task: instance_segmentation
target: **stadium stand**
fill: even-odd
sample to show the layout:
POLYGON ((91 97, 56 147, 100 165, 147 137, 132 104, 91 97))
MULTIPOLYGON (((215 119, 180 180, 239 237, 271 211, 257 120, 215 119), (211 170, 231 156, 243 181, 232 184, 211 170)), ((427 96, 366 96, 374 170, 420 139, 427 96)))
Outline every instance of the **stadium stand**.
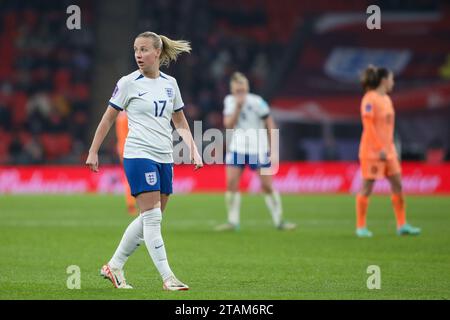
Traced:
MULTIPOLYGON (((222 128, 222 99, 228 92, 229 74, 238 69, 250 77, 252 90, 268 99, 281 130, 282 160, 355 160, 361 128, 358 116, 361 90, 357 80, 359 71, 370 62, 390 67, 396 72, 396 88, 393 97, 398 116, 397 137, 404 158, 435 161, 448 158, 450 135, 449 124, 450 88, 450 45, 447 40, 450 29, 450 6, 444 1, 382 1, 338 0, 334 1, 258 0, 170 0, 150 1, 138 0, 137 21, 121 21, 133 26, 135 34, 149 30, 177 39, 186 39, 192 42, 193 52, 165 71, 178 79, 186 106, 185 112, 192 127, 194 120, 203 120, 203 129, 222 128), (369 4, 379 4, 382 8, 382 30, 368 31, 365 25, 366 9, 369 4)), ((93 96, 100 91, 92 83, 93 76, 99 78, 99 68, 94 75, 95 42, 101 19, 92 19, 99 14, 96 2, 78 1, 83 10, 83 29, 75 32, 66 32, 65 25, 67 1, 20 2, 8 0, 0 2, 0 135, 0 164, 37 163, 81 163, 91 139, 89 129, 98 123, 98 114, 94 114, 93 96)), ((121 64, 117 75, 136 68, 131 49, 129 59, 115 60, 110 64, 121 64)), ((102 148, 110 155, 104 162, 118 161, 111 143, 102 148)), ((95 102, 107 100, 103 93, 95 102)))
POLYGON ((360 72, 370 63, 387 67, 394 71, 396 78, 396 84, 393 99, 397 113, 397 129, 398 143, 402 145, 402 154, 404 158, 415 160, 423 160, 431 142, 439 136, 445 140, 444 148, 448 150, 448 144, 450 133, 448 129, 450 97, 450 83, 445 71, 450 47, 447 37, 450 31, 450 11, 447 3, 436 1, 415 1, 398 3, 394 1, 382 3, 382 30, 369 31, 365 26, 366 16, 363 9, 369 3, 360 2, 361 10, 357 12, 358 4, 350 2, 335 1, 333 10, 326 9, 322 1, 309 2, 301 10, 302 14, 310 16, 314 22, 314 26, 304 40, 291 63, 289 71, 278 85, 278 91, 271 101, 278 111, 278 117, 292 123, 293 119, 297 119, 297 130, 305 132, 296 150, 284 156, 293 159, 303 158, 309 160, 321 160, 320 153, 336 154, 335 160, 356 160, 361 128, 359 124, 359 104, 362 93, 358 80, 360 72), (332 144, 329 148, 324 128, 312 136, 308 136, 308 130, 303 128, 304 124, 331 127, 332 144), (332 152, 333 148, 342 152, 332 152))
POLYGON ((66 32, 66 8, 70 3, 66 1, 55 2, 48 0, 32 2, 7 1, 0 2, 0 55, 2 59, 0 66, 0 131, 2 138, 0 146, 0 164, 11 164, 79 162, 81 156, 80 149, 72 146, 86 143, 85 129, 88 117, 90 90, 90 68, 92 56, 92 45, 94 38, 92 20, 92 6, 90 1, 81 1, 85 28, 74 33, 66 32))

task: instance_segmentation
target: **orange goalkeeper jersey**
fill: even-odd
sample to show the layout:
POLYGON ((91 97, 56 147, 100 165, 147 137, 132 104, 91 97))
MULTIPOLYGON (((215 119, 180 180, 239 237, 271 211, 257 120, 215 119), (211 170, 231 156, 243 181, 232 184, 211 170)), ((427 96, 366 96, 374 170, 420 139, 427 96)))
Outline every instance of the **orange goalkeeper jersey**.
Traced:
POLYGON ((361 114, 363 125, 363 129, 359 151, 359 159, 372 159, 376 160, 380 158, 380 151, 384 151, 387 155, 387 159, 392 159, 397 157, 397 153, 395 148, 394 141, 395 114, 392 102, 388 95, 380 95, 377 91, 371 90, 366 93, 363 98, 361 104, 361 114))
POLYGON ((128 134, 128 121, 127 116, 125 112, 120 112, 117 118, 115 123, 117 142, 116 149, 120 158, 122 159, 123 157, 124 146, 126 138, 128 134))

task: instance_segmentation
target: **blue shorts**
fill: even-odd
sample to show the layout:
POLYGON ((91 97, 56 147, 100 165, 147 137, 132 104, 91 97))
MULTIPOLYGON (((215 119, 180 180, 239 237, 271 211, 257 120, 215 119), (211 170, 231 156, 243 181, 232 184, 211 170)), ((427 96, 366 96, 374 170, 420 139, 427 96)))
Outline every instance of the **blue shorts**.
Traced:
POLYGON ((258 154, 242 154, 235 152, 228 152, 226 155, 226 165, 236 166, 244 169, 247 164, 251 170, 255 170, 261 168, 266 168, 271 166, 270 160, 267 153, 261 157, 258 156, 258 154))
POLYGON ((158 191, 162 194, 171 194, 173 191, 172 187, 173 181, 173 163, 159 163, 149 159, 139 158, 127 159, 125 157, 123 163, 126 176, 131 190, 131 194, 135 197, 139 194, 145 192, 158 191))

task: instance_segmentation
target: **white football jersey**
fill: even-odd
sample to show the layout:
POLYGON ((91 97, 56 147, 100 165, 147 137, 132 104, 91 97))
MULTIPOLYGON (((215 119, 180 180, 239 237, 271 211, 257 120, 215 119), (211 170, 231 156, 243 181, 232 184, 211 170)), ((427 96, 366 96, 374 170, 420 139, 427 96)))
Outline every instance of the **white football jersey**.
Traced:
POLYGON ((173 162, 173 149, 172 130, 171 123, 172 113, 181 110, 184 106, 176 79, 161 72, 159 77, 155 79, 148 78, 141 74, 139 70, 123 77, 118 81, 108 105, 119 110, 125 110, 127 114, 129 131, 126 140, 124 148, 124 158, 147 158, 162 163, 169 163, 173 162))
MULTIPOLYGON (((229 151, 244 154, 256 154, 263 155, 268 152, 268 142, 266 126, 264 120, 270 113, 269 107, 266 101, 261 97, 255 94, 248 93, 237 122, 235 126, 229 147, 229 151)), ((235 98, 232 94, 225 96, 223 116, 228 116, 233 114, 236 108, 236 103, 235 98)))

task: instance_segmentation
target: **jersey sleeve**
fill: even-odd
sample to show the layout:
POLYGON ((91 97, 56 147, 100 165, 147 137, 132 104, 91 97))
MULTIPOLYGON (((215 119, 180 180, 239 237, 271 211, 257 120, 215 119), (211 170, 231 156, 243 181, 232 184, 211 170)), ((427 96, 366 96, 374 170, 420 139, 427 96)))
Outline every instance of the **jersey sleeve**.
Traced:
POLYGON ((184 102, 183 102, 180 90, 176 80, 174 78, 173 82, 175 93, 173 105, 173 112, 176 112, 182 110, 184 106, 184 102))
POLYGON ((361 115, 363 119, 365 118, 369 118, 373 119, 375 115, 375 111, 374 104, 373 100, 368 97, 364 97, 361 103, 361 115))
POLYGON ((128 105, 129 100, 127 84, 126 80, 123 76, 117 83, 111 97, 109 101, 109 105, 114 108, 120 111, 125 110, 128 105))
POLYGON ((268 117, 270 114, 270 109, 268 104, 263 98, 259 97, 258 100, 259 107, 258 108, 258 113, 260 117, 260 118, 264 119, 268 117))
POLYGON ((224 106, 223 115, 226 116, 232 115, 235 110, 236 106, 231 97, 232 96, 226 96, 224 100, 224 106))
POLYGON ((382 150, 383 146, 380 140, 377 135, 374 122, 375 122, 375 111, 374 104, 373 100, 368 97, 364 97, 361 103, 361 114, 363 126, 364 129, 367 133, 370 142, 374 148, 378 151, 382 150))

